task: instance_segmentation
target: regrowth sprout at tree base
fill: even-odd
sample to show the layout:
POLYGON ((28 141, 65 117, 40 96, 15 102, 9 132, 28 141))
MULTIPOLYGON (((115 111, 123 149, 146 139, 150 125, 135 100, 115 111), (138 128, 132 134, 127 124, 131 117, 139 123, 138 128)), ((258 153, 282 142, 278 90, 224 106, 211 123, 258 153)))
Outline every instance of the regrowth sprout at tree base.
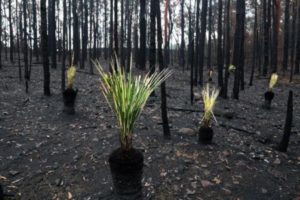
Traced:
POLYGON ((278 75, 275 73, 274 72, 271 76, 268 87, 268 91, 264 93, 265 99, 265 103, 263 104, 263 108, 270 109, 271 107, 271 103, 275 95, 273 91, 273 89, 276 84, 278 80, 278 75))
POLYGON ((121 67, 118 59, 116 59, 116 66, 111 66, 112 72, 106 72, 103 68, 98 61, 94 62, 95 65, 100 75, 101 83, 101 90, 111 108, 114 112, 116 116, 120 130, 120 135, 121 149, 127 151, 132 148, 132 136, 135 123, 139 116, 145 105, 147 100, 152 92, 164 81, 171 76, 172 72, 170 70, 166 69, 160 72, 154 72, 153 74, 147 73, 144 77, 140 76, 134 76, 131 68, 132 64, 130 65, 130 69, 128 73, 121 67))
POLYGON ((219 95, 220 90, 214 87, 212 89, 208 83, 205 88, 202 91, 203 104, 204 108, 204 113, 203 117, 201 121, 204 126, 209 127, 210 127, 210 122, 212 118, 216 121, 216 119, 213 112, 214 107, 216 103, 216 100, 219 95))
POLYGON ((214 133, 212 128, 211 127, 211 121, 213 118, 216 122, 216 119, 214 115, 213 110, 216 104, 216 100, 219 95, 219 89, 218 89, 214 87, 211 88, 209 84, 207 84, 206 87, 203 88, 202 93, 203 103, 204 109, 204 113, 203 117, 201 121, 201 126, 199 130, 199 135, 198 133, 199 138, 198 139, 199 143, 208 144, 212 142, 213 137, 214 133))
POLYGON ((269 83, 269 91, 272 91, 278 80, 278 75, 275 73, 274 72, 271 76, 269 83))
POLYGON ((74 59, 74 54, 72 57, 72 63, 70 67, 67 71, 67 87, 68 89, 72 89, 73 88, 73 84, 76 73, 76 68, 74 64, 73 65, 74 59))
POLYGON ((74 79, 76 74, 76 67, 73 63, 74 63, 74 55, 72 58, 72 63, 71 65, 67 71, 67 89, 63 92, 64 108, 63 112, 70 114, 75 114, 75 102, 78 90, 75 91, 73 88, 74 79))

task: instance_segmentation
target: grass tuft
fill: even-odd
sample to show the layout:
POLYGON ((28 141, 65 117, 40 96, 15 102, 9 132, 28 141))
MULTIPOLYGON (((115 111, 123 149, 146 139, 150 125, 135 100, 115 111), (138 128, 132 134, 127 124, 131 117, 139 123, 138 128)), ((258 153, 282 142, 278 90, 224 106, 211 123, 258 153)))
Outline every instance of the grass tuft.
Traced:
POLYGON ((274 72, 271 76, 269 83, 269 90, 272 91, 278 80, 278 75, 275 73, 274 72))
POLYGON ((152 74, 147 73, 144 77, 140 76, 134 76, 131 68, 132 64, 131 64, 129 72, 126 73, 119 63, 118 59, 116 59, 115 66, 112 63, 111 72, 106 72, 98 61, 95 61, 94 63, 99 73, 101 81, 101 90, 111 108, 114 112, 116 116, 120 130, 120 134, 121 148, 128 150, 131 148, 132 135, 135 123, 144 107, 151 93, 164 81, 171 76, 172 72, 170 70, 166 69, 160 72, 155 72, 152 74))
POLYGON ((73 63, 74 59, 74 55, 72 58, 72 63, 70 67, 67 71, 67 87, 68 89, 72 89, 73 87, 74 78, 76 74, 76 67, 73 63))
POLYGON ((201 122, 202 122, 204 126, 210 126, 210 122, 213 117, 216 122, 216 119, 213 112, 214 106, 215 108, 216 101, 220 91, 217 88, 213 87, 211 88, 209 84, 207 84, 206 87, 204 87, 202 91, 202 95, 204 107, 204 115, 201 122))

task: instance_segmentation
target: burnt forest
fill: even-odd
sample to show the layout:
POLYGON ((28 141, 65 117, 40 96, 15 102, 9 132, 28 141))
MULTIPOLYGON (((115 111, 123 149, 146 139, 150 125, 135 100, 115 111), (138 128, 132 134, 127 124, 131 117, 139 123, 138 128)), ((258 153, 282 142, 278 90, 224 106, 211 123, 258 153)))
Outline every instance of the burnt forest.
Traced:
POLYGON ((0 200, 300 200, 300 0, 0 0, 0 200))

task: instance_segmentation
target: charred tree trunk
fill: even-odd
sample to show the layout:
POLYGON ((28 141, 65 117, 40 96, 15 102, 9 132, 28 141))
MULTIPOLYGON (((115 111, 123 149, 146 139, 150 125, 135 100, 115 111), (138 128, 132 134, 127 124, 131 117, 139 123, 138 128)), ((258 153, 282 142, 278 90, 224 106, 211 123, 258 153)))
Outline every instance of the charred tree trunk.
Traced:
POLYGON ((282 139, 278 147, 278 150, 282 152, 286 152, 287 150, 290 138, 292 126, 293 120, 293 93, 291 90, 289 93, 287 108, 286 121, 285 120, 284 134, 282 139))
POLYGON ((23 35, 23 48, 24 58, 25 74, 25 81, 26 93, 28 93, 29 87, 30 74, 29 73, 28 55, 28 50, 27 33, 27 0, 24 0, 23 3, 23 22, 24 26, 23 35))
POLYGON ((283 58, 282 69, 285 73, 287 71, 288 67, 289 50, 289 46, 290 40, 289 42, 290 24, 290 11, 289 13, 290 7, 290 0, 286 0, 285 3, 285 11, 284 28, 284 41, 283 58))
POLYGON ((83 4, 83 10, 82 15, 84 16, 82 22, 83 26, 82 29, 82 49, 81 62, 80 67, 82 70, 85 66, 85 62, 87 58, 87 54, 88 36, 88 2, 89 1, 85 0, 83 4))
POLYGON ((185 45, 184 34, 185 36, 184 29, 185 25, 184 14, 184 5, 185 1, 183 0, 181 0, 181 39, 180 56, 180 64, 182 67, 184 71, 185 67, 185 45))
POLYGON ((118 0, 114 0, 114 21, 115 19, 114 24, 114 51, 117 56, 119 56, 119 50, 118 35, 118 0))
POLYGON ((68 12, 69 16, 68 21, 68 38, 69 54, 69 66, 71 66, 73 61, 72 62, 72 58, 74 51, 72 53, 72 44, 71 39, 72 41, 71 34, 72 30, 71 32, 72 26, 71 27, 72 18, 73 17, 71 17, 73 9, 72 6, 72 2, 73 4, 72 0, 68 0, 69 7, 68 12))
POLYGON ((223 27, 222 26, 223 4, 223 0, 219 0, 218 11, 218 48, 217 53, 218 71, 218 86, 220 89, 221 90, 220 95, 223 96, 223 65, 224 65, 223 61, 224 61, 223 57, 222 40, 222 31, 223 27))
POLYGON ((230 38, 231 28, 230 20, 231 12, 231 0, 228 0, 227 3, 226 10, 227 8, 226 15, 226 41, 225 39, 226 45, 225 44, 226 48, 225 63, 225 77, 223 89, 223 98, 228 98, 228 87, 229 73, 229 69, 231 57, 231 52, 230 54, 231 48, 231 36, 230 38))
POLYGON ((295 74, 299 74, 300 70, 300 4, 298 1, 298 13, 297 28, 298 31, 296 35, 297 35, 296 41, 297 40, 296 48, 295 69, 295 74))
MULTIPOLYGON (((291 41, 296 41, 295 40, 296 36, 296 29, 297 13, 297 4, 294 0, 293 2, 293 13, 292 24, 292 28, 291 41)), ((293 43, 295 42, 293 42, 291 46, 291 52, 290 63, 291 67, 290 72, 290 82, 294 81, 293 80, 294 67, 295 63, 294 61, 295 55, 295 46, 297 46, 293 43)))
POLYGON ((209 70, 213 70, 212 67, 211 58, 212 42, 212 35, 211 37, 212 33, 212 27, 213 23, 212 18, 212 0, 209 0, 209 14, 208 31, 208 51, 207 56, 208 54, 207 59, 207 66, 209 70))
POLYGON ((73 18, 73 43, 74 59, 74 63, 77 67, 80 59, 80 47, 79 30, 78 14, 77 7, 77 0, 72 0, 73 6, 72 4, 73 18))
MULTIPOLYGON (((159 67, 160 71, 164 70, 165 66, 166 68, 165 63, 163 57, 162 45, 163 41, 162 36, 161 15, 160 8, 160 2, 158 1, 156 1, 156 9, 157 31, 158 54, 159 67)), ((164 138, 169 140, 170 136, 171 138, 169 125, 167 111, 167 107, 166 88, 165 83, 164 81, 161 85, 161 104, 162 120, 163 124, 164 138)), ((167 32, 168 22, 166 18, 165 19, 165 48, 167 48, 166 44, 167 45, 168 44, 167 39, 167 32)), ((166 0, 166 7, 168 7, 168 0, 166 0)))
POLYGON ((114 56, 113 54, 114 54, 113 50, 114 46, 114 38, 113 31, 114 33, 113 20, 113 1, 115 0, 110 0, 110 45, 109 56, 111 60, 114 56))
POLYGON ((237 1, 236 18, 237 20, 235 33, 234 46, 233 63, 236 67, 234 80, 233 93, 233 98, 235 99, 239 99, 239 93, 241 78, 241 70, 244 64, 244 34, 245 28, 244 24, 245 18, 245 1, 237 1))
POLYGON ((195 37, 196 45, 195 55, 197 55, 194 60, 194 69, 195 69, 193 74, 194 76, 194 84, 196 84, 197 86, 198 81, 199 67, 199 63, 200 45, 200 36, 201 38, 200 31, 199 23, 200 17, 200 0, 196 0, 196 32, 196 39, 195 37))
POLYGON ((3 42, 2 37, 2 31, 3 33, 2 26, 2 0, 0 0, 0 25, 1 23, 0 28, 0 42, 1 40, 0 45, 0 70, 2 67, 2 40, 3 42))
POLYGON ((188 56, 189 59, 188 59, 191 70, 190 68, 190 101, 192 105, 194 100, 194 95, 193 91, 194 87, 194 45, 194 32, 192 22, 191 4, 191 0, 190 1, 190 5, 188 13, 189 13, 189 33, 188 37, 189 39, 188 56))
POLYGON ((124 44, 124 28, 125 30, 124 25, 124 0, 122 0, 121 3, 120 15, 121 17, 120 34, 120 62, 123 69, 125 66, 124 44))
POLYGON ((8 17, 9 23, 10 39, 10 62, 12 62, 13 64, 14 60, 14 55, 13 57, 14 51, 14 41, 13 43, 14 39, 13 32, 13 27, 12 12, 12 5, 11 1, 13 0, 8 0, 8 4, 9 16, 8 15, 9 19, 8 17))
MULTIPOLYGON (((89 60, 94 59, 93 51, 93 47, 94 35, 96 34, 94 29, 93 31, 93 27, 94 25, 93 23, 94 19, 93 10, 94 12, 93 6, 94 8, 94 0, 90 0, 89 2, 90 6, 89 23, 89 42, 90 40, 89 45, 89 60)), ((91 62, 90 65, 90 72, 92 75, 93 70, 91 62)))
POLYGON ((128 14, 126 14, 128 18, 127 25, 127 53, 126 58, 127 56, 126 70, 129 71, 131 59, 132 45, 132 40, 131 42, 132 34, 132 16, 129 11, 133 9, 132 2, 128 0, 126 2, 127 6, 126 4, 126 13, 128 14))
MULTIPOLYGON (((146 69, 146 0, 140 0, 140 50, 138 62, 139 62, 139 68, 143 70, 146 69)), ((150 68, 151 70, 151 67, 150 68)))
POLYGON ((150 40, 149 57, 149 62, 150 72, 151 74, 154 73, 155 69, 156 53, 156 27, 155 29, 156 21, 156 10, 155 12, 156 6, 156 0, 151 0, 150 15, 150 40))
POLYGON ((199 83, 202 87, 203 83, 203 70, 204 66, 205 44, 206 33, 207 17, 207 13, 208 1, 206 0, 202 0, 202 4, 201 21, 201 31, 199 41, 199 49, 200 47, 199 56, 199 83))
MULTIPOLYGON (((18 63, 18 68, 19 80, 21 83, 22 79, 22 74, 21 63, 20 46, 20 39, 21 35, 20 32, 22 32, 21 27, 22 26, 18 26, 16 29, 17 33, 16 32, 17 40, 17 47, 18 63)), ((21 24, 22 22, 22 18, 21 11, 22 13, 21 9, 22 10, 20 7, 20 11, 18 11, 18 6, 16 6, 16 20, 16 24, 21 24), (19 16, 18 14, 19 13, 19 16)), ((1 6, 1 0, 0 1, 0 8, 1 6)), ((0 49, 0 55, 1 53, 1 47, 0 49)), ((16 1, 16 5, 17 5, 17 0, 16 1)), ((1 20, 0 19, 0 24, 1 24, 1 20)), ((0 69, 1 67, 1 63, 0 64, 0 69)), ((1 15, 0 13, 0 17, 1 19, 1 15)), ((1 62, 1 58, 0 58, 0 62, 1 62)), ((0 25, 0 30, 1 28, 1 26, 0 25)), ((0 10, 1 12, 1 8, 0 10)), ((0 37, 1 39, 1 35, 0 37)), ((0 56, 1 57, 1 54, 0 56)))
POLYGON ((51 68, 56 69, 57 65, 56 67, 56 28, 55 11, 55 4, 56 0, 49 0, 48 3, 48 47, 50 52, 51 60, 51 68))
MULTIPOLYGON (((95 21, 95 17, 94 12, 95 12, 94 7, 94 0, 91 0, 90 3, 91 3, 90 14, 92 16, 91 18, 90 29, 92 34, 92 29, 93 31, 93 36, 91 37, 90 41, 92 41, 92 37, 93 37, 93 55, 91 57, 92 59, 96 59, 97 55, 97 46, 96 48, 97 41, 98 29, 97 25, 95 21), (92 28, 93 26, 93 30, 92 28)), ((93 71, 93 65, 90 61, 90 74, 91 74, 95 73, 93 71)), ((92 42, 91 44, 91 50, 92 48, 92 42)))
POLYGON ((252 65, 250 77, 249 86, 252 86, 253 84, 254 73, 255 69, 256 61, 257 52, 256 49, 257 51, 258 36, 257 19, 257 0, 254 1, 255 11, 254 21, 253 36, 253 41, 252 58, 252 65))
POLYGON ((67 9, 66 0, 63 0, 63 53, 61 73, 61 91, 63 92, 65 89, 65 77, 66 61, 66 34, 67 28, 67 9))
POLYGON ((37 10, 36 1, 37 0, 32 0, 32 5, 33 21, 33 32, 34 48, 34 54, 36 57, 36 61, 39 61, 39 55, 38 44, 37 27, 37 13, 36 8, 37 10))
POLYGON ((280 25, 281 7, 281 0, 274 0, 274 24, 273 41, 273 48, 272 46, 273 52, 273 59, 272 57, 273 65, 272 70, 273 72, 277 72, 278 64, 278 38, 280 25))
POLYGON ((263 76, 266 76, 268 71, 269 59, 269 37, 270 21, 268 20, 267 11, 267 1, 269 0, 263 0, 263 14, 264 32, 264 55, 263 72, 263 76))
POLYGON ((108 7, 107 4, 107 0, 104 0, 104 58, 106 61, 108 57, 108 53, 107 51, 108 47, 107 32, 107 11, 108 7))
POLYGON ((46 0, 42 0, 40 1, 41 5, 41 42, 43 59, 43 63, 44 79, 44 95, 49 96, 50 96, 50 74, 49 67, 48 48, 47 29, 47 23, 46 4, 46 0))

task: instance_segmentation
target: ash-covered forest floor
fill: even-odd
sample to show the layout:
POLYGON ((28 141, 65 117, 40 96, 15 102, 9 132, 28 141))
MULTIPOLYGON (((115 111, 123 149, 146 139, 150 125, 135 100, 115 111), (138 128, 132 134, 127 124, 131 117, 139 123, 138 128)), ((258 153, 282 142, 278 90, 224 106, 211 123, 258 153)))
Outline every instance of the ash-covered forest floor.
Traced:
MULTIPOLYGON (((157 90, 158 97, 151 97, 134 131, 134 146, 144 152, 145 162, 143 183, 144 187, 144 199, 166 200, 193 199, 238 199, 242 200, 267 199, 277 199, 292 200, 300 197, 300 100, 299 96, 300 86, 300 78, 290 85, 283 77, 275 88, 276 95, 270 111, 261 108, 268 80, 255 78, 253 87, 246 86, 245 90, 240 93, 240 100, 224 99, 219 98, 216 110, 218 124, 214 125, 214 143, 210 145, 202 145, 197 142, 197 131, 202 114, 201 101, 190 104, 189 95, 189 72, 176 69, 174 74, 167 84, 169 115, 172 136, 171 140, 164 140, 161 123, 159 90, 157 90), (282 136, 285 118, 288 93, 291 88, 294 92, 294 125, 287 154, 274 150, 282 136), (226 117, 234 112, 232 120, 226 117)), ((19 83, 17 66, 6 65, 0 71, 0 181, 5 193, 14 196, 5 199, 43 200, 48 199, 108 199, 113 199, 111 178, 107 160, 111 151, 118 147, 118 131, 114 117, 99 90, 99 80, 97 76, 78 71, 74 85, 79 89, 76 106, 76 113, 73 117, 62 113, 63 102, 60 87, 60 69, 51 70, 51 97, 43 96, 42 65, 33 65, 29 93, 25 93, 24 82, 19 83)), ((215 73, 214 81, 218 80, 215 73)))

